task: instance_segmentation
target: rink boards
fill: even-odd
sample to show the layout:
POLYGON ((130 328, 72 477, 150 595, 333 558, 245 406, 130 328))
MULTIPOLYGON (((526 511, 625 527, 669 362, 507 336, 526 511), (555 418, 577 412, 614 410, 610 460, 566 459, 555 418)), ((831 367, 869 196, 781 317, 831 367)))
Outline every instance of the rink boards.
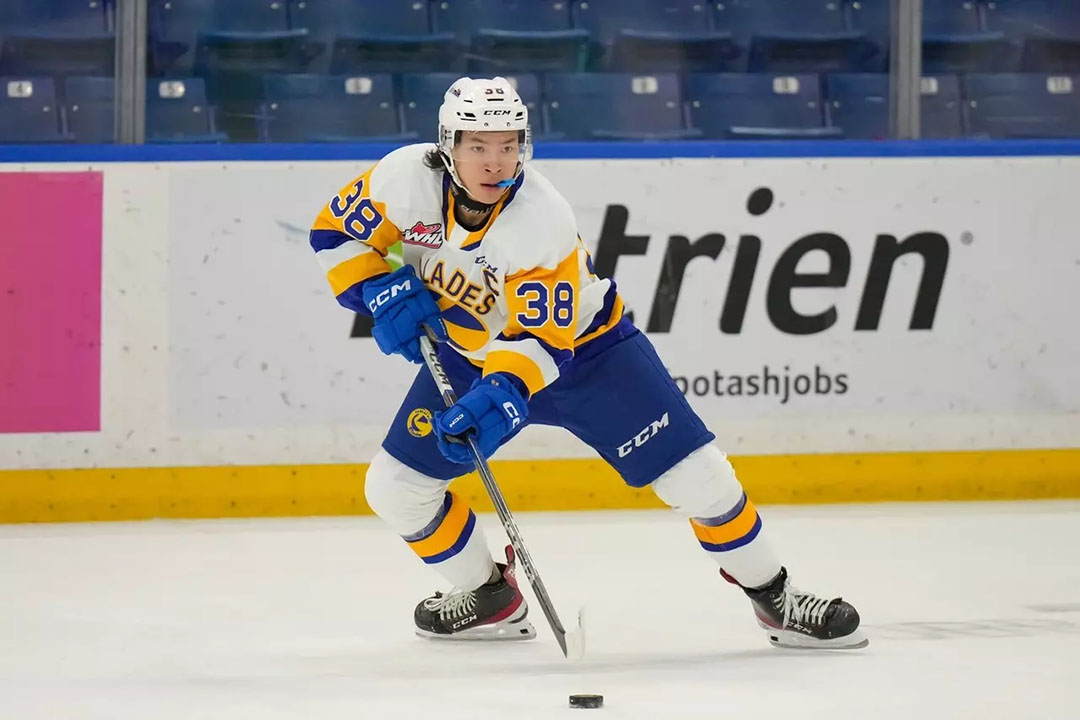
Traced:
MULTIPOLYGON (((902 156, 888 146, 841 145, 805 147, 804 157, 703 157, 709 146, 641 146, 639 156, 663 150, 688 157, 548 157, 534 163, 568 197, 599 273, 613 276, 637 324, 646 330, 679 385, 734 459, 742 481, 760 503, 1080 496, 1080 345, 1076 317, 1080 302, 1076 147, 1024 144, 1030 155, 1003 155, 1002 145, 917 145, 927 156, 902 156)), ((32 151, 0 153, 0 235, 0 521, 364 513, 361 464, 374 454, 416 368, 379 354, 364 323, 336 305, 307 244, 307 228, 327 199, 370 164, 385 148, 70 150, 72 163, 35 163, 32 151)), ((497 455, 496 472, 515 510, 656 507, 651 491, 630 491, 585 447, 562 430, 531 428, 497 455)), ((482 496, 478 481, 465 479, 461 491, 482 496)))

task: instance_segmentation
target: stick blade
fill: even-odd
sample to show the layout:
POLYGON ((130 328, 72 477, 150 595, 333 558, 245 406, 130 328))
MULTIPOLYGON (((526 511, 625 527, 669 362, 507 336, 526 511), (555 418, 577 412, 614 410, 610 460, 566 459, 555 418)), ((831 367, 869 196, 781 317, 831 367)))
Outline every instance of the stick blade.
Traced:
POLYGON ((584 618, 585 612, 583 607, 578 610, 576 627, 568 631, 564 638, 565 645, 564 649, 564 653, 567 660, 574 662, 580 661, 584 657, 585 651, 585 629, 584 618))

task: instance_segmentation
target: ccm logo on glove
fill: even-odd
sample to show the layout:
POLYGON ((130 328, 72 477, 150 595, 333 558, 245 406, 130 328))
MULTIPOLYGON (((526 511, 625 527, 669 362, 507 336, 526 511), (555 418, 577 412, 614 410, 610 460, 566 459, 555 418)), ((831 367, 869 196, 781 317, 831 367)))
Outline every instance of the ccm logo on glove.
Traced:
MULTIPOLYGON (((463 434, 473 427, 471 415, 466 414, 466 410, 462 410, 451 419, 446 422, 445 426, 448 434, 453 435, 463 434)), ((521 422, 521 417, 519 411, 512 402, 506 401, 501 405, 510 423, 509 430, 517 427, 521 422)))
POLYGON ((503 408, 511 422, 511 429, 515 427, 521 423, 521 419, 520 414, 512 402, 503 402, 503 408))
POLYGON ((382 306, 402 292, 407 292, 411 290, 411 281, 407 279, 399 284, 393 284, 388 288, 379 292, 369 301, 368 306, 369 310, 374 314, 377 308, 382 306))
POLYGON ((454 435, 460 434, 468 430, 468 425, 461 425, 468 418, 463 410, 446 422, 446 426, 447 434, 454 435))
POLYGON ((364 282, 362 289, 364 306, 372 312, 374 323, 372 334, 382 352, 389 354, 399 354, 414 363, 422 363, 419 337, 425 333, 425 325, 431 328, 436 340, 447 341, 447 333, 435 298, 417 277, 413 266, 405 265, 392 273, 375 277, 364 282))

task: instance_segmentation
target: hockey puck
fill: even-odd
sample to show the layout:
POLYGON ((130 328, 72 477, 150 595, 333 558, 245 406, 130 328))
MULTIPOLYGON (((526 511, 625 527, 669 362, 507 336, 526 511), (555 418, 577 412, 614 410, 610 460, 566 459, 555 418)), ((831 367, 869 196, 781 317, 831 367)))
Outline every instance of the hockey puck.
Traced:
POLYGON ((571 708, 585 708, 590 709, 603 707, 603 696, 598 694, 575 694, 569 696, 569 704, 571 708))

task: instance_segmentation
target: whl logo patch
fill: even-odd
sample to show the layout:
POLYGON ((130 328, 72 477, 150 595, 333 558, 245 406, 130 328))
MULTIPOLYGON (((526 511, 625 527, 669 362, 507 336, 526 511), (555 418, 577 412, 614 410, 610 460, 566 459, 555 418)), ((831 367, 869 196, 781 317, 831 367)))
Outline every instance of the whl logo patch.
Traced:
POLYGON ((403 243, 436 248, 441 246, 442 242, 442 225, 439 223, 427 225, 419 221, 410 228, 404 231, 402 239, 403 243))

